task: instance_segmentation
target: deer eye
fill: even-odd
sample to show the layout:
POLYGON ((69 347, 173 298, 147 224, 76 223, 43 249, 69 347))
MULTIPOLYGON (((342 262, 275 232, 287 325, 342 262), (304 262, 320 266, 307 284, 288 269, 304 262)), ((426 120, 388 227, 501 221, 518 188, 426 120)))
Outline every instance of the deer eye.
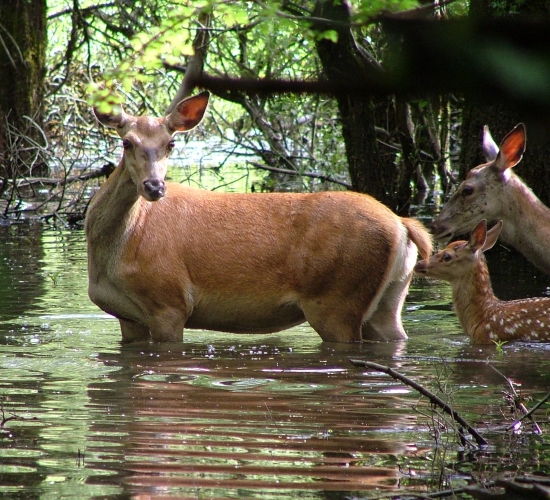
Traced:
POLYGON ((123 147, 125 150, 129 150, 132 149, 133 146, 130 140, 126 139, 123 139, 122 143, 123 147))
POLYGON ((442 259, 444 262, 448 262, 452 260, 452 255, 446 252, 446 253, 443 254, 442 259))
POLYGON ((172 140, 168 143, 167 148, 167 150, 170 152, 174 149, 175 145, 175 141, 173 140, 172 140))
POLYGON ((469 196, 473 194, 474 190, 473 186, 467 185, 462 189, 462 195, 467 196, 469 196))

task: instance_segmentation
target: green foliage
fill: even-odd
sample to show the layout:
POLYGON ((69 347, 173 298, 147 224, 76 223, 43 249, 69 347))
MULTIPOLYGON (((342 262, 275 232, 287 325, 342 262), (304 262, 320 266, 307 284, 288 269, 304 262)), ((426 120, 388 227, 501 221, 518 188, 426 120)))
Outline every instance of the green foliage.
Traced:
POLYGON ((526 0, 493 0, 490 5, 491 14, 497 16, 502 16, 518 14, 522 11, 526 3, 526 0))
MULTIPOLYGON (((169 70, 170 66, 185 67, 193 53, 193 44, 208 17, 208 43, 204 70, 210 74, 240 77, 318 80, 321 71, 316 48, 318 40, 337 42, 340 25, 324 25, 316 31, 314 24, 314 2, 292 3, 269 0, 261 2, 223 2, 219 0, 205 0, 186 2, 179 0, 163 0, 109 3, 83 8, 78 16, 72 15, 73 2, 51 2, 50 39, 52 43, 50 60, 53 67, 64 69, 68 78, 80 76, 76 97, 86 96, 86 101, 78 105, 88 109, 91 103, 102 112, 117 111, 123 105, 132 113, 163 114, 178 88, 183 75, 169 70), (70 58, 66 49, 79 35, 86 43, 76 43, 70 58)), ((224 95, 230 103, 217 96, 212 100, 209 115, 203 126, 235 142, 235 148, 228 154, 258 157, 270 167, 304 173, 317 173, 337 178, 341 182, 348 183, 347 158, 335 101, 324 96, 279 95, 268 98, 234 93, 224 95)), ((372 20, 381 11, 393 12, 416 7, 418 2, 411 0, 352 1, 350 15, 358 42, 366 46, 376 60, 383 60, 384 45, 372 20)), ((310 189, 322 183, 303 178, 301 186, 310 189)), ((273 186, 272 177, 264 185, 273 186)))
POLYGON ((319 33, 317 38, 320 39, 326 39, 331 41, 335 43, 337 43, 338 39, 338 35, 337 31, 333 30, 326 30, 328 31, 321 32, 319 33))
POLYGON ((413 9, 418 7, 418 0, 357 0, 352 2, 353 12, 354 10, 353 21, 357 23, 362 23, 369 22, 373 17, 381 12, 395 12, 413 9))
MULTIPOLYGON (((311 44, 317 39, 326 39, 337 42, 337 30, 331 29, 316 32, 311 29, 310 14, 305 7, 298 13, 296 7, 291 14, 283 10, 281 2, 269 0, 262 3, 227 3, 219 0, 186 3, 170 3, 168 15, 160 16, 157 24, 146 25, 132 37, 119 60, 110 67, 106 65, 101 72, 104 88, 109 90, 108 94, 90 89, 94 95, 93 101, 106 98, 113 105, 117 103, 112 91, 118 87, 127 92, 137 83, 145 85, 151 82, 165 65, 181 65, 185 58, 193 54, 192 43, 200 14, 206 12, 211 13, 213 17, 211 30, 218 43, 222 40, 229 44, 234 54, 239 51, 239 36, 246 35, 248 44, 246 57, 252 56, 263 68, 263 72, 253 68, 251 74, 259 77, 274 76, 274 66, 282 67, 281 60, 288 66, 282 72, 301 79, 305 76, 299 72, 311 73, 317 64, 312 45, 302 45, 304 49, 296 53, 289 49, 308 40, 311 44), (261 59, 272 62, 266 65, 261 59), (272 59, 281 57, 276 62, 272 59)), ((417 7, 417 0, 383 0, 373 1, 362 0, 353 4, 353 22, 367 22, 380 11, 396 11, 417 7)), ((218 60, 209 54, 210 67, 217 73, 229 73, 227 65, 230 59, 218 60)), ((237 75, 247 75, 249 68, 242 67, 241 60, 231 65, 237 75)))

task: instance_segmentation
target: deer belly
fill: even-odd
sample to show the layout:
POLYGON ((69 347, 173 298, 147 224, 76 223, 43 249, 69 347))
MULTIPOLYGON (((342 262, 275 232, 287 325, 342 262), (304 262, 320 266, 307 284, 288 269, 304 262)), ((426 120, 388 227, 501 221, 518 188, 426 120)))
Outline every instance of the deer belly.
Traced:
POLYGON ((247 300, 233 300, 229 303, 214 300, 204 301, 196 305, 191 316, 190 315, 184 327, 223 331, 234 333, 271 333, 290 328, 304 322, 305 317, 300 307, 294 302, 289 302, 273 304, 268 304, 257 299, 247 300))

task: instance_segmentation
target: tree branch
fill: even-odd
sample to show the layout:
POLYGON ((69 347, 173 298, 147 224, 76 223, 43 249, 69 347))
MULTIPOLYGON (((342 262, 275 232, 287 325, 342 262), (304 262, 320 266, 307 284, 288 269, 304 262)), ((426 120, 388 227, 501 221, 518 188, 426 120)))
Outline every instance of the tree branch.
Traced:
MULTIPOLYGON (((511 424, 507 429, 508 430, 514 430, 519 423, 526 418, 530 418, 531 419, 532 414, 545 403, 550 399, 550 392, 545 395, 545 396, 542 400, 537 403, 534 407, 511 424)), ((536 425, 536 422, 533 423, 536 425)))
POLYGON ((350 359, 351 363, 356 366, 361 366, 385 373, 413 388, 429 399, 431 403, 437 406, 454 419, 458 423, 468 430, 468 431, 474 438, 479 446, 484 446, 489 445, 487 441, 454 410, 437 396, 429 391, 419 384, 389 367, 384 366, 379 364, 367 361, 350 359))
POLYGON ((190 96, 194 88, 196 80, 202 73, 208 45, 210 38, 210 33, 208 29, 210 27, 212 16, 210 13, 202 12, 199 16, 198 22, 200 26, 193 43, 194 55, 190 57, 189 61, 187 65, 183 79, 175 97, 173 99, 166 111, 167 114, 174 110, 177 104, 186 97, 190 96))

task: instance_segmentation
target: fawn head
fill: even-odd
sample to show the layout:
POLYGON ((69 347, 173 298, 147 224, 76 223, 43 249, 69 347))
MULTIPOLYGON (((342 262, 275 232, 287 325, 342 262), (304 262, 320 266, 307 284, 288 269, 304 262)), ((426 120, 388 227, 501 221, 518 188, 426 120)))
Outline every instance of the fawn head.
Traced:
POLYGON ((182 100, 168 116, 159 118, 146 116, 137 117, 126 113, 122 110, 116 113, 102 113, 94 109, 95 116, 103 125, 114 128, 122 139, 123 149, 123 163, 137 189, 138 193, 148 201, 157 201, 166 194, 165 178, 167 170, 167 159, 175 146, 174 135, 178 133, 191 130, 201 122, 208 104, 209 92, 204 92, 182 100))
POLYGON ((467 234, 482 217, 490 222, 501 218, 503 210, 502 205, 506 197, 505 189, 510 176, 510 169, 519 163, 525 150, 526 140, 525 126, 520 122, 504 139, 498 147, 493 140, 487 126, 484 127, 482 147, 488 163, 480 165, 472 169, 453 195, 445 205, 431 227, 435 239, 447 241, 455 235, 467 234))
POLYGON ((446 248, 430 257, 430 260, 423 260, 418 262, 415 267, 415 273, 425 276, 450 281, 455 280, 463 276, 466 271, 476 266, 478 261, 483 258, 483 253, 493 247, 497 240, 503 225, 502 219, 488 231, 487 228, 487 222, 483 218, 477 225, 472 232, 468 241, 461 240, 450 243, 446 248))

